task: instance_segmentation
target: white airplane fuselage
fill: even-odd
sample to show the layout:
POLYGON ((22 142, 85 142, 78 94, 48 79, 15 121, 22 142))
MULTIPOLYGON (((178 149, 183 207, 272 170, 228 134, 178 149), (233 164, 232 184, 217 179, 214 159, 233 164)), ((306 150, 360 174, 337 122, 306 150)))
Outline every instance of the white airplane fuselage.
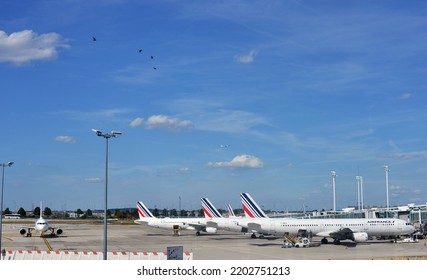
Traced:
POLYGON ((218 229, 206 226, 206 220, 202 218, 158 218, 153 215, 150 210, 146 207, 142 201, 137 201, 136 205, 139 217, 139 219, 134 221, 135 223, 140 224, 145 224, 152 227, 166 229, 172 229, 175 234, 184 229, 187 230, 196 230, 196 235, 200 235, 200 232, 215 233, 218 229))
POLYGON ((44 219, 43 218, 39 218, 35 223, 35 230, 39 232, 47 232, 45 231, 49 230, 49 227, 48 222, 44 219))
POLYGON ((151 227, 164 229, 177 230, 175 229, 185 230, 202 231, 210 233, 216 233, 216 229, 211 227, 206 226, 206 219, 202 218, 140 218, 139 220, 135 220, 135 223, 140 224, 145 224, 151 227))
POLYGON ((254 218, 250 219, 246 219, 239 223, 241 225, 257 231, 259 233, 277 235, 283 235, 285 234, 296 235, 299 230, 305 230, 313 235, 324 237, 333 237, 332 234, 344 229, 350 229, 355 235, 357 241, 367 240, 367 236, 394 236, 405 235, 413 233, 415 230, 414 226, 400 219, 286 219, 264 218, 254 218))

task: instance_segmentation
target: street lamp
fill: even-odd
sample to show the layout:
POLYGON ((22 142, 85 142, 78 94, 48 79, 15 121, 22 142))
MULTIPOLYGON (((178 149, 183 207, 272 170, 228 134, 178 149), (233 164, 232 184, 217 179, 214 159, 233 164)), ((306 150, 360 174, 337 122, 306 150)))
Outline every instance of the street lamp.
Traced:
MULTIPOLYGON (((5 163, 0 163, 0 166, 2 166, 2 184, 1 188, 0 207, 0 249, 1 253, 3 253, 2 248, 2 241, 1 243, 2 237, 2 224, 3 206, 3 199, 4 181, 4 170, 6 166, 9 167, 10 167, 15 163, 13 162, 12 162, 5 163)), ((0 257, 1 260, 3 258, 1 257, 0 257)))
POLYGON ((389 209, 389 185, 388 187, 389 182, 388 181, 389 169, 388 165, 385 165, 384 167, 386 183, 386 200, 387 198, 386 204, 386 208, 388 212, 389 209))
POLYGON ((179 196, 179 210, 178 217, 182 216, 181 215, 181 196, 179 196))
POLYGON ((358 185, 358 208, 359 210, 363 210, 364 206, 363 205, 363 177, 361 176, 356 176, 356 178, 358 185))
POLYGON ((363 176, 359 176, 360 178, 360 190, 361 206, 361 210, 365 209, 364 208, 364 202, 363 187, 363 176))
POLYGON ((107 133, 102 133, 102 131, 94 129, 92 129, 96 134, 97 136, 104 137, 106 140, 106 154, 105 175, 105 189, 104 206, 105 204, 104 211, 104 232, 103 253, 103 259, 107 261, 107 205, 108 183, 108 143, 109 138, 115 138, 122 134, 121 132, 117 131, 112 131, 111 134, 107 133))
POLYGON ((335 213, 336 209, 336 176, 337 176, 335 171, 331 171, 331 175, 333 180, 332 184, 333 182, 333 210, 335 213))
POLYGON ((357 202, 358 210, 360 210, 361 209, 360 204, 361 206, 360 199, 360 176, 356 176, 357 186, 358 198, 357 202))

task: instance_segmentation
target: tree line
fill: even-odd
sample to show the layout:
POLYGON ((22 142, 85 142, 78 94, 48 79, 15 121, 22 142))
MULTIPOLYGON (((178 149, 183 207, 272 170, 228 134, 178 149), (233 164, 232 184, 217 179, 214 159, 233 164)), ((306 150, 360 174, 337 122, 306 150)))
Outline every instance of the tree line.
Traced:
MULTIPOLYGON (((157 208, 153 208, 155 209, 151 209, 152 213, 155 217, 204 217, 203 209, 195 210, 187 210, 167 209, 165 208, 161 210, 157 208)), ((107 218, 128 219, 137 219, 139 216, 136 208, 129 208, 125 209, 107 209, 107 218)), ((70 218, 70 211, 57 211, 53 212, 49 207, 45 207, 43 211, 43 217, 52 218, 70 218)), ((104 211, 95 211, 103 215, 96 215, 93 210, 89 209, 84 211, 79 208, 74 212, 76 217, 84 219, 87 218, 94 218, 98 217, 103 216, 104 211)), ((22 207, 15 213, 19 214, 22 217, 40 217, 40 207, 36 206, 33 211, 28 211, 29 213, 22 207)), ((3 211, 3 215, 12 214, 12 213, 8 207, 3 211)), ((217 210, 222 214, 228 212, 221 209, 217 210)), ((239 209, 236 209, 236 214, 240 213, 239 209)))

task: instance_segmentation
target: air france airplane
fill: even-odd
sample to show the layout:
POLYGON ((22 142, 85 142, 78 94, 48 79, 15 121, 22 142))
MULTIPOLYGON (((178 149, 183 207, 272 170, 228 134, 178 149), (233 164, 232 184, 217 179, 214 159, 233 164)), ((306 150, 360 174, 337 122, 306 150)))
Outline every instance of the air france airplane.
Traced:
POLYGON ((230 217, 234 217, 235 219, 236 216, 233 209, 229 203, 228 205, 228 216, 230 217))
POLYGON ((152 227, 164 229, 170 229, 179 234, 180 230, 192 230, 196 231, 196 235, 199 236, 201 232, 212 233, 217 233, 217 228, 206 226, 206 220, 203 218, 156 218, 149 210, 141 201, 137 201, 136 205, 139 216, 139 219, 134 221, 135 223, 140 224, 145 224, 152 227))
POLYGON ((61 228, 57 228, 55 233, 55 228, 50 226, 49 225, 47 221, 42 216, 42 208, 40 205, 40 215, 39 219, 35 222, 35 226, 33 227, 21 228, 19 232, 22 236, 26 235, 26 237, 30 237, 32 236, 32 232, 37 231, 35 232, 40 232, 41 236, 46 232, 50 231, 50 236, 60 235, 64 232, 61 228))
POLYGON ((410 235, 416 230, 412 224, 400 219, 389 218, 381 219, 380 218, 374 219, 361 218, 357 219, 313 219, 269 218, 261 217, 263 212, 249 194, 245 193, 241 193, 243 208, 252 219, 246 219, 238 224, 246 227, 250 230, 254 230, 260 233, 276 235, 297 235, 300 230, 305 230, 312 235, 323 237, 321 244, 328 244, 327 238, 332 238, 335 244, 339 244, 341 240, 351 240, 357 242, 364 242, 373 236, 393 236, 395 239, 401 235, 410 235))
POLYGON ((241 227, 243 226, 238 225, 238 221, 241 221, 241 218, 237 218, 235 215, 230 205, 229 208, 229 218, 223 217, 213 204, 209 200, 208 198, 202 198, 201 203, 207 222, 206 221, 207 226, 227 231, 240 232, 247 232, 247 228, 241 227))

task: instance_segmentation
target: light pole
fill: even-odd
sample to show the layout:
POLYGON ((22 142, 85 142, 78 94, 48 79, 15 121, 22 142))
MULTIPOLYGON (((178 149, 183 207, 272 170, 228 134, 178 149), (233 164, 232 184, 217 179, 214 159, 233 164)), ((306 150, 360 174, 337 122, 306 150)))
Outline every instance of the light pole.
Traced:
POLYGON ((361 210, 361 205, 360 207, 361 203, 361 199, 360 184, 361 176, 356 176, 357 183, 358 199, 358 210, 361 210))
POLYGON ((178 217, 182 216, 181 215, 181 196, 179 196, 179 210, 178 217))
MULTIPOLYGON (((4 170, 6 166, 9 167, 10 167, 15 163, 13 162, 9 162, 7 163, 0 163, 0 166, 2 166, 2 184, 1 188, 0 207, 0 249, 1 253, 3 253, 2 248, 2 224, 3 206, 3 199, 4 181, 4 170)), ((0 258, 1 259, 3 259, 1 255, 0 258)))
POLYGON ((364 177, 360 176, 360 189, 361 205, 361 210, 365 209, 364 208, 364 203, 363 188, 363 178, 364 177))
POLYGON ((108 146, 109 138, 115 138, 122 134, 121 132, 117 131, 112 131, 111 134, 105 133, 101 133, 103 132, 95 129, 91 129, 96 133, 97 136, 104 137, 106 140, 106 153, 105 174, 105 185, 104 206, 105 204, 104 211, 104 231, 103 252, 103 259, 107 261, 107 205, 108 185, 108 146))
POLYGON ((333 210, 335 213, 336 209, 336 173, 335 171, 331 171, 331 173, 333 181, 332 184, 333 182, 333 210))
POLYGON ((384 167, 386 182, 386 200, 387 198, 386 204, 386 208, 388 212, 389 209, 389 194, 388 179, 389 169, 388 165, 385 165, 384 167))

